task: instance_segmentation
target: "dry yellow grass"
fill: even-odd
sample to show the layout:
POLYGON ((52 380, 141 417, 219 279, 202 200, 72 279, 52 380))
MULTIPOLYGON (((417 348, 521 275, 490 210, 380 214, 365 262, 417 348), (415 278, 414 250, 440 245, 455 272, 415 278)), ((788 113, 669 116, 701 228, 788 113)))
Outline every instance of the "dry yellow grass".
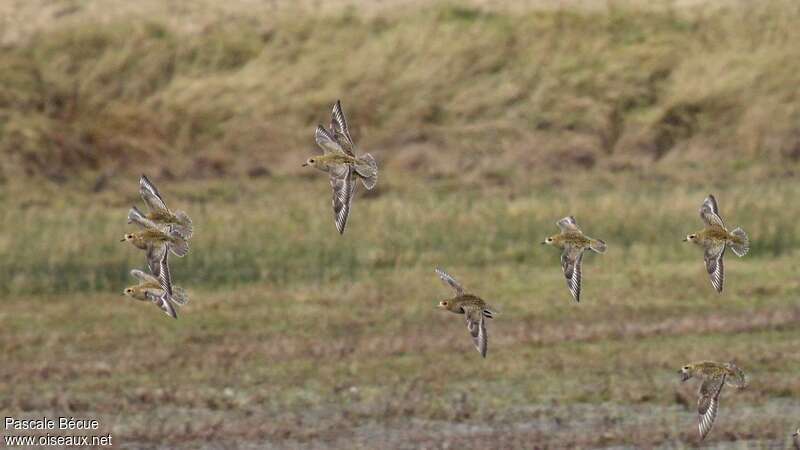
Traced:
POLYGON ((496 7, 436 4, 413 8, 377 6, 364 9, 323 6, 323 13, 288 14, 286 5, 248 2, 200 3, 189 8, 153 2, 109 6, 92 1, 26 6, 11 10, 10 18, 40 18, 10 23, 5 29, 6 50, 0 57, 0 150, 5 178, 21 173, 59 181, 79 174, 90 178, 138 171, 137 167, 159 167, 164 176, 197 178, 300 173, 297 162, 314 150, 310 132, 317 122, 324 122, 333 99, 342 98, 360 145, 376 154, 384 168, 427 176, 463 175, 497 181, 534 175, 549 182, 569 171, 640 172, 677 179, 702 180, 712 166, 715 177, 754 180, 797 173, 799 108, 794 87, 800 82, 797 22, 800 12, 795 1, 773 0, 766 2, 709 2, 696 6, 663 2, 646 9, 636 2, 600 2, 604 7, 496 7))

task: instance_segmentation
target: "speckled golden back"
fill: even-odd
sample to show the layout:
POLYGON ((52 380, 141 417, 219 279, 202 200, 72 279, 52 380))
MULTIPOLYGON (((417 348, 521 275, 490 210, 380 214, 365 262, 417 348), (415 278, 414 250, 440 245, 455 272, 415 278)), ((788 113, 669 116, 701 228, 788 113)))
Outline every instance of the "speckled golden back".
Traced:
POLYGON ((551 237, 555 246, 562 248, 567 244, 577 248, 588 248, 592 240, 579 231, 567 231, 551 236, 551 237))
POLYGON ((485 301, 478 297, 472 294, 462 294, 446 300, 446 310, 459 314, 464 314, 464 307, 475 307, 483 309, 487 306, 485 301))

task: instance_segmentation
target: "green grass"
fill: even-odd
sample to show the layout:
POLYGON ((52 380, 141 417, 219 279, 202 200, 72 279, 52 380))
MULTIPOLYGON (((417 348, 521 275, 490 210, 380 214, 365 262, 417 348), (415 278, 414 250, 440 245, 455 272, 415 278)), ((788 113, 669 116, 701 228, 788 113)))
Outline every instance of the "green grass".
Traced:
POLYGON ((579 185, 557 189, 455 188, 448 182, 409 186, 385 177, 378 197, 358 196, 346 235, 338 236, 333 225, 327 183, 322 176, 307 180, 159 184, 170 205, 190 212, 196 226, 191 255, 172 259, 174 280, 189 289, 192 299, 177 322, 168 319, 154 307, 121 297, 130 268, 143 265, 143 253, 120 241, 127 207, 135 201, 135 176, 124 196, 107 192, 95 198, 75 192, 59 199, 37 190, 5 201, 4 205, 35 204, 3 219, 2 228, 18 230, 0 246, 5 300, 0 326, 4 330, 1 409, 17 414, 46 414, 50 411, 99 416, 120 442, 194 448, 204 442, 270 442, 278 446, 403 447, 406 440, 436 447, 448 442, 469 448, 491 442, 519 448, 532 441, 544 446, 591 447, 617 445, 695 445, 694 384, 679 385, 675 371, 688 360, 736 360, 753 380, 747 391, 725 391, 724 407, 708 441, 757 447, 784 441, 798 412, 791 400, 800 395, 797 322, 800 285, 794 281, 796 224, 786 205, 797 194, 798 184, 779 182, 715 190, 725 219, 748 230, 753 241, 752 253, 741 259, 728 255, 725 294, 717 296, 706 277, 700 250, 680 241, 701 224, 696 210, 707 191, 642 185, 634 194, 618 187, 593 189, 579 185), (609 242, 609 252, 585 258, 583 303, 573 304, 563 280, 556 250, 537 243, 556 230, 554 219, 573 212, 586 232, 609 242), (462 319, 433 308, 449 292, 432 271, 439 264, 502 312, 489 326, 490 356, 483 361, 471 346, 462 319))
MULTIPOLYGON (((198 229, 192 258, 175 259, 177 275, 191 285, 212 288, 262 281, 282 285, 304 282, 324 285, 332 281, 355 281, 374 273, 445 264, 481 268, 497 265, 545 265, 557 260, 557 251, 537 244, 556 231, 554 220, 572 213, 585 224, 585 232, 613 243, 611 253, 603 257, 604 264, 619 265, 657 261, 671 263, 701 256, 681 239, 702 226, 696 211, 707 191, 690 188, 666 189, 641 183, 637 192, 626 192, 624 180, 608 190, 590 190, 593 183, 556 190, 532 187, 516 193, 504 188, 458 189, 447 184, 427 183, 425 188, 409 189, 397 184, 391 173, 384 177, 378 196, 359 198, 346 237, 331 234, 330 190, 322 174, 312 180, 253 181, 175 185, 173 200, 191 212, 198 229)), ((0 227, 13 231, 0 241, 0 291, 9 294, 39 294, 107 291, 128 281, 126 268, 143 265, 143 256, 128 244, 118 242, 127 228, 123 219, 129 207, 138 202, 134 177, 127 185, 129 194, 96 198, 75 192, 71 198, 35 199, 35 205, 1 217, 0 227)), ((755 190, 748 186, 732 186, 714 191, 725 206, 724 216, 731 226, 742 226, 753 238, 752 253, 766 259, 791 255, 799 242, 795 217, 791 209, 781 209, 800 194, 795 183, 768 183, 755 190)))

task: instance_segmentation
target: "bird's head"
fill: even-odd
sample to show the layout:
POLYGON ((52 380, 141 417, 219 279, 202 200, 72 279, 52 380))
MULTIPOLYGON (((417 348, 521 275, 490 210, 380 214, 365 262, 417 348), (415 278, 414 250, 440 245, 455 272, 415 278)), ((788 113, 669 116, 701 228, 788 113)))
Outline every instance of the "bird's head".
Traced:
POLYGON ((458 308, 455 303, 453 299, 444 299, 446 300, 441 300, 437 306, 437 308, 453 312, 457 312, 458 308))
POLYGON ((302 167, 313 167, 319 169, 323 168, 322 167, 322 162, 319 157, 315 156, 314 156, 307 158, 306 162, 302 164, 302 167))
POLYGON ((685 236, 687 237, 684 240, 684 242, 692 242, 696 243, 697 241, 697 234, 693 234, 695 233, 685 236))
POLYGON ((132 288, 128 287, 123 291, 123 295, 129 296, 133 296, 133 294, 134 290, 132 288))
POLYGON ((124 236, 120 241, 121 242, 131 241, 134 239, 134 235, 130 233, 126 234, 124 236))
POLYGON ((681 382, 684 382, 688 380, 693 376, 694 370, 694 365, 692 364, 688 364, 681 368, 678 372, 681 378, 681 382))
POLYGON ((793 435, 795 437, 800 437, 800 428, 798 428, 793 435))
POLYGON ((542 240, 541 244, 546 245, 554 245, 555 241, 555 238, 551 236, 552 237, 547 237, 543 242, 542 240))

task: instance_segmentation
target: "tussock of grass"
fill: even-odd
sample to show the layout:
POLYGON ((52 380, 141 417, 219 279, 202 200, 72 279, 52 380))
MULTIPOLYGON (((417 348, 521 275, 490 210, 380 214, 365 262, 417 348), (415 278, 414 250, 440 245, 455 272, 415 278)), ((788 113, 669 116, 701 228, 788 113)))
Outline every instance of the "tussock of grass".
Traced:
POLYGON ((800 80, 796 46, 800 11, 794 1, 772 0, 713 8, 713 13, 693 8, 648 10, 621 3, 609 9, 568 10, 494 9, 437 5, 362 16, 351 9, 336 13, 269 16, 269 20, 230 11, 208 22, 202 31, 180 28, 168 15, 87 23, 57 19, 28 38, 15 41, 0 56, 0 149, 4 176, 42 175, 61 180, 77 174, 133 172, 144 164, 177 176, 210 177, 244 174, 257 165, 289 173, 312 147, 311 131, 316 123, 324 121, 333 98, 343 98, 360 144, 376 153, 386 166, 432 175, 459 173, 523 175, 544 168, 557 171, 570 167, 624 170, 652 166, 675 177, 698 173, 710 163, 720 175, 779 176, 796 166, 799 108, 794 88, 800 80))

